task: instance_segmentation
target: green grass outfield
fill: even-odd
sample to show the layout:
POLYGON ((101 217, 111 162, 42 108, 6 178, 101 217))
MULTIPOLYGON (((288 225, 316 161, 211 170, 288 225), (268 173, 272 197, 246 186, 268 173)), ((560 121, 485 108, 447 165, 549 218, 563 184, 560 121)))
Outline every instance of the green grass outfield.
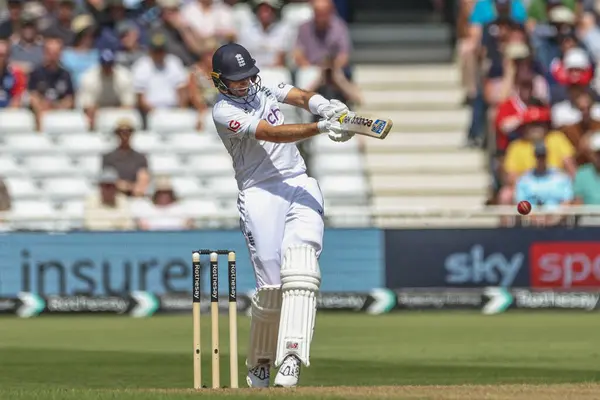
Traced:
MULTIPOLYGON (((40 399, 74 400, 103 399, 189 399, 197 397, 239 399, 264 398, 329 399, 367 398, 422 399, 600 399, 600 315, 591 313, 510 313, 494 316, 441 312, 370 316, 354 314, 319 314, 311 358, 312 366, 302 372, 302 388, 295 389, 194 391, 189 389, 192 384, 192 322, 189 316, 167 316, 139 319, 124 317, 41 317, 30 319, 0 318, 0 400, 40 399)), ((227 319, 221 318, 221 377, 223 386, 228 384, 228 352, 227 319)), ((203 316, 204 384, 211 385, 209 360, 210 332, 209 319, 203 316)), ((248 335, 248 317, 239 317, 240 373, 244 373, 243 363, 248 335)), ((245 386, 245 378, 240 375, 240 386, 245 386)))

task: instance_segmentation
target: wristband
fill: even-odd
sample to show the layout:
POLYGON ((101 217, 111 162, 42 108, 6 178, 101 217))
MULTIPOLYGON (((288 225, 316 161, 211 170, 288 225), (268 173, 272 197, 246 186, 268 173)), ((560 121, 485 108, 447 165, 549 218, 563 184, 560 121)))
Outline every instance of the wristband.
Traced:
POLYGON ((329 100, 318 94, 314 94, 309 100, 308 103, 308 107, 311 113, 315 115, 320 115, 320 111, 324 107, 330 104, 329 100))

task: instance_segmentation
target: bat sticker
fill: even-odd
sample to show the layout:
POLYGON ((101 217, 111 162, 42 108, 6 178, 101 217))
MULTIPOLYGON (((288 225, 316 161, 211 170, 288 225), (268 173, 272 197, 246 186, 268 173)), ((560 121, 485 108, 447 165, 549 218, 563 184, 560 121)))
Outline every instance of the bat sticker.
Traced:
POLYGON ((372 126, 371 131, 378 134, 381 134, 384 130, 387 124, 386 121, 377 119, 375 122, 372 126))

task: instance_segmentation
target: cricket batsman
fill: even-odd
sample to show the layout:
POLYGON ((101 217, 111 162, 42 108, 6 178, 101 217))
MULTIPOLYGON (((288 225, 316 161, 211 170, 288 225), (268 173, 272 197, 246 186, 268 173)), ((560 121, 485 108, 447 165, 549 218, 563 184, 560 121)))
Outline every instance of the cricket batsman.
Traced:
POLYGON ((349 111, 346 105, 336 100, 328 100, 317 94, 304 91, 284 83, 271 87, 262 84, 255 61, 244 47, 234 42, 219 48, 213 56, 212 80, 220 93, 212 114, 219 136, 231 156, 239 189, 238 204, 241 229, 245 237, 257 283, 257 290, 252 299, 250 341, 246 364, 248 368, 247 382, 250 387, 269 387, 271 367, 279 368, 273 385, 283 387, 293 387, 298 384, 301 364, 309 366, 309 356, 316 315, 316 296, 320 287, 321 277, 318 259, 321 252, 324 227, 323 197, 316 180, 307 176, 305 163, 294 143, 326 132, 333 141, 343 142, 348 140, 354 135, 343 131, 338 120, 340 116, 349 111), (284 117, 279 107, 280 102, 303 108, 322 118, 316 123, 284 125, 284 117))

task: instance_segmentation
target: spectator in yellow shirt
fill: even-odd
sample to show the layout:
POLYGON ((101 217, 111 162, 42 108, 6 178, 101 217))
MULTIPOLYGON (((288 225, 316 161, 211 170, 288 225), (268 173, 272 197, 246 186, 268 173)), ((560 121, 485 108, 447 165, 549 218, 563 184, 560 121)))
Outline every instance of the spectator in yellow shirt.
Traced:
POLYGON ((534 155, 535 142, 543 142, 547 151, 547 167, 565 171, 569 176, 574 177, 576 170, 576 164, 574 159, 575 151, 574 147, 563 133, 555 130, 549 132, 550 122, 550 110, 546 107, 531 106, 523 115, 519 129, 522 138, 515 140, 508 146, 503 166, 505 174, 504 185, 499 194, 499 203, 503 205, 509 205, 513 203, 515 182, 522 175, 536 166, 536 159, 534 155))

